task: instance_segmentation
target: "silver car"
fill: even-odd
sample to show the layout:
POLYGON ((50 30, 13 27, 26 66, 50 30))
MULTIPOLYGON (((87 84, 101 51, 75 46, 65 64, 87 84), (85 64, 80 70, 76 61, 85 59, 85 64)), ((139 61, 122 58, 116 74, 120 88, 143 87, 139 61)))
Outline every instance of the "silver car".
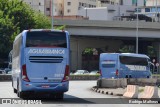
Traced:
POLYGON ((95 70, 91 71, 89 75, 95 75, 100 74, 99 70, 95 70))
POLYGON ((5 70, 1 69, 0 70, 0 74, 5 74, 5 70))
POLYGON ((77 71, 73 74, 76 75, 81 75, 88 74, 90 73, 86 70, 75 70, 77 71))

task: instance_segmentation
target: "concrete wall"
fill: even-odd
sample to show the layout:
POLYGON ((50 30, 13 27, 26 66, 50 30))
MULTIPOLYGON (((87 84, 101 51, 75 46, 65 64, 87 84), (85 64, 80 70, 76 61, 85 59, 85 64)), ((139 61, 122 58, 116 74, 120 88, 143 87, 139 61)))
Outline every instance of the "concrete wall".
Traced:
POLYGON ((107 7, 103 7, 105 8, 97 8, 99 9, 95 8, 89 8, 81 9, 78 13, 78 15, 85 17, 88 17, 90 21, 91 20, 112 20, 108 18, 110 17, 109 16, 108 13, 109 15, 107 7))

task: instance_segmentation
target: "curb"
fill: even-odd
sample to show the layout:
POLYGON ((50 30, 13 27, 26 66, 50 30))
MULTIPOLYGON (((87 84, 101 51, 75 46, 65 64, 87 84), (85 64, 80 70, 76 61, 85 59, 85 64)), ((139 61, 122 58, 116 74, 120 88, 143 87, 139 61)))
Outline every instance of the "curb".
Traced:
POLYGON ((95 86, 91 88, 92 91, 103 94, 109 95, 122 96, 123 96, 123 94, 115 93, 111 91, 104 91, 97 88, 95 87, 97 86, 95 86))

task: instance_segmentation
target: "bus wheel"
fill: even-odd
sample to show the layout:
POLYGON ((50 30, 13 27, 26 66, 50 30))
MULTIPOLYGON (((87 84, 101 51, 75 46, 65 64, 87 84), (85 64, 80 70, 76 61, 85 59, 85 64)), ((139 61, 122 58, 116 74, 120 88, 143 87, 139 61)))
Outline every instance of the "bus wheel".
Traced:
POLYGON ((19 82, 17 85, 17 96, 21 98, 25 97, 24 96, 24 93, 19 91, 19 82))
POLYGON ((13 83, 13 79, 12 78, 12 82, 13 92, 16 93, 17 93, 17 91, 14 87, 13 83))
POLYGON ((57 98, 55 99, 59 99, 62 100, 64 96, 64 93, 57 93, 55 97, 57 98))
POLYGON ((14 87, 13 89, 14 93, 17 93, 17 91, 14 87))

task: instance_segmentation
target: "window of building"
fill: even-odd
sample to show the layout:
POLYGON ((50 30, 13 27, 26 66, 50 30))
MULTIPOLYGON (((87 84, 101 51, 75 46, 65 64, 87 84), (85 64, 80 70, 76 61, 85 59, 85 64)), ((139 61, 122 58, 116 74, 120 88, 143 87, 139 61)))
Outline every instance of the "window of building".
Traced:
POLYGON ((46 11, 50 11, 50 8, 46 8, 46 11))
POLYGON ((145 12, 150 12, 150 8, 145 8, 145 12))
POLYGON ((39 3, 39 7, 41 5, 40 1, 39 3))
POLYGON ((60 11, 60 15, 63 15, 63 13, 64 12, 60 11))
POLYGON ((79 6, 83 5, 81 4, 83 3, 79 2, 79 6))
POLYGON ((67 2, 67 5, 70 6, 71 4, 71 2, 67 2))
POLYGON ((72 11, 69 9, 66 11, 69 13, 72 11))
POLYGON ((84 3, 82 3, 82 6, 84 6, 84 3))

